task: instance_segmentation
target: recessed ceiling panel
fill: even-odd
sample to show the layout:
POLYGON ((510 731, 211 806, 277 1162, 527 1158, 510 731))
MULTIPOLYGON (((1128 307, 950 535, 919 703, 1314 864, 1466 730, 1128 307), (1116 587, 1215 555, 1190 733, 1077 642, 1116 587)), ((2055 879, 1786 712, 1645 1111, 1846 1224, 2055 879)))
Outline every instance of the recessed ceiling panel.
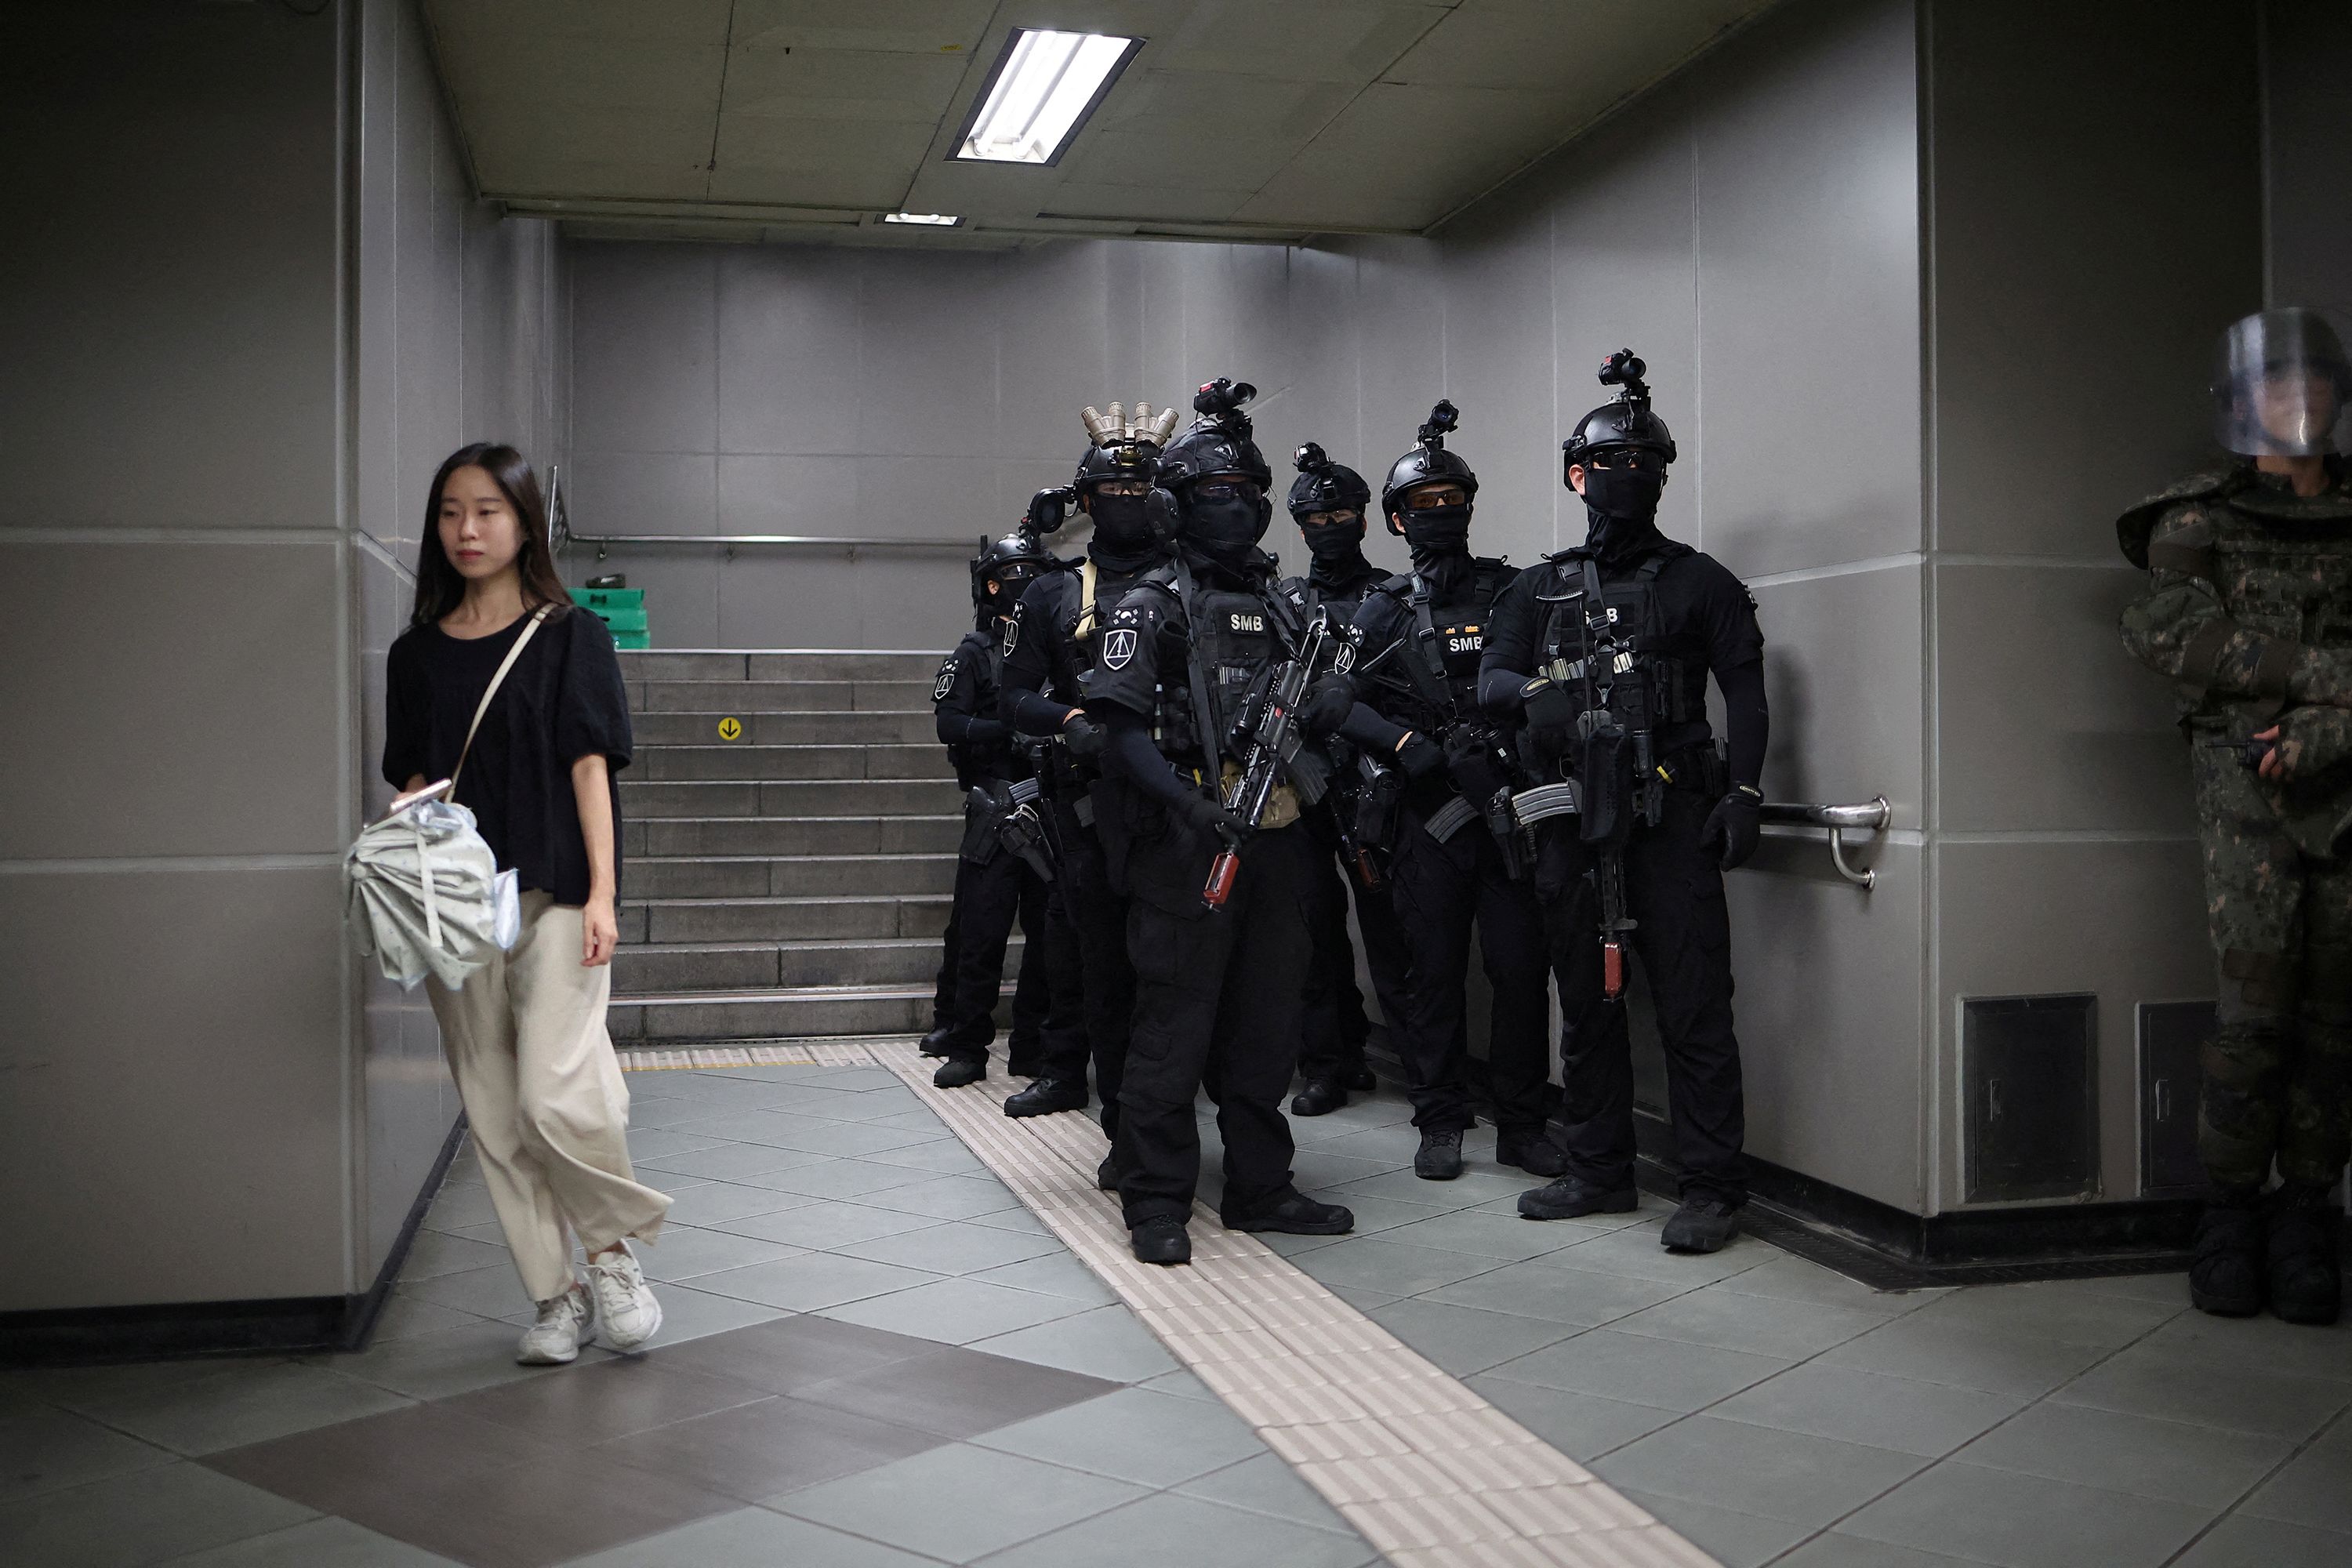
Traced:
POLYGON ((521 208, 605 222, 657 221, 677 236, 857 234, 858 242, 971 245, 1025 236, 1154 231, 1298 239, 1321 231, 1422 232, 1681 65, 1773 0, 424 0, 433 44, 482 194, 521 208), (951 161, 956 139, 1016 27, 1100 32, 1146 42, 1052 164, 1012 165, 951 161), (875 219, 893 209, 959 213, 962 226, 868 238, 875 219))

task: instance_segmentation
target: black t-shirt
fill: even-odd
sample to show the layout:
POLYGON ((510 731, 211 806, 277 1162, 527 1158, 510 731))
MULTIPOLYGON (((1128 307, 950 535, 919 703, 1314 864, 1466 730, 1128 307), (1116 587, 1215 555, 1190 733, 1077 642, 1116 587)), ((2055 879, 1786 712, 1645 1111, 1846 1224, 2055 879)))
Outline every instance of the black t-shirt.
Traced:
POLYGON ((999 716, 999 663, 996 638, 985 631, 970 632, 944 659, 936 678, 932 695, 936 733, 947 747, 961 785, 966 789, 987 781, 1021 779, 1030 775, 1026 757, 1013 751, 1011 725, 999 716))
MULTIPOLYGON (((593 614, 567 610, 541 625, 506 679, 480 725, 457 784, 456 800, 471 809, 501 868, 515 869, 521 889, 545 890, 561 905, 580 906, 587 900, 591 874, 570 771, 574 761, 601 752, 614 775, 632 759, 632 737, 624 683, 610 632, 593 614)), ((420 773, 429 782, 447 777, 457 763, 472 717, 489 681, 528 621, 527 616, 498 633, 472 640, 452 637, 435 624, 410 627, 389 649, 383 775, 397 790, 420 773)), ((619 870, 620 806, 616 782, 612 787, 616 882, 619 870)))

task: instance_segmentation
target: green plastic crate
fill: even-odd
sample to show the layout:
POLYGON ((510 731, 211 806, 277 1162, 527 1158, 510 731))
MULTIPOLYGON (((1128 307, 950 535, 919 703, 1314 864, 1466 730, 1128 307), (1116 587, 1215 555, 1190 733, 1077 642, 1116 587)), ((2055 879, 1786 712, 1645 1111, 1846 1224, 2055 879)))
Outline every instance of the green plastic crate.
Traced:
POLYGON ((615 631, 613 636, 615 646, 618 649, 631 650, 649 649, 651 646, 649 633, 643 630, 631 631, 615 631))
POLYGON ((590 612, 597 615, 614 633, 631 632, 644 632, 648 629, 646 613, 642 607, 624 607, 609 609, 594 609, 590 612))
POLYGON ((575 605, 600 612, 624 608, 643 611, 646 589, 593 589, 572 588, 569 591, 575 605))

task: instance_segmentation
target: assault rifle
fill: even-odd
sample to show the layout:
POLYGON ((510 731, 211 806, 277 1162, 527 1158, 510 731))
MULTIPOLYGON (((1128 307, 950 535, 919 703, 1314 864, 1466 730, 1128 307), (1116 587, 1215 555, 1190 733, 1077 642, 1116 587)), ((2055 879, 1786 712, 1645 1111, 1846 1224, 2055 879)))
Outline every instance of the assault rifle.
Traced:
POLYGON ((1612 623, 1594 560, 1582 559, 1582 590, 1583 647, 1574 670, 1554 669, 1554 679, 1572 675, 1580 680, 1586 702, 1577 728, 1580 839, 1595 853, 1593 878, 1599 900, 1604 997, 1615 1001, 1624 990, 1624 938, 1638 926, 1628 911, 1623 856, 1636 816, 1657 816, 1654 781, 1650 776, 1650 713, 1630 630, 1621 638, 1612 623), (1621 678, 1632 680, 1635 729, 1630 732, 1610 705, 1621 678))
MULTIPOLYGON (((1250 742, 1244 766, 1223 805, 1253 832, 1262 824, 1277 782, 1286 775, 1305 805, 1320 801, 1328 784, 1328 773, 1319 755, 1305 749, 1296 731, 1296 707, 1305 697, 1331 639, 1328 610, 1318 605, 1292 658, 1275 667, 1261 694, 1246 707, 1235 731, 1250 742)), ((1202 891, 1202 903, 1211 910, 1222 909, 1229 897, 1239 868, 1238 852, 1229 845, 1216 856, 1202 891)))
POLYGON ((967 802, 968 826, 963 858, 985 864, 991 843, 1024 860, 1043 880, 1052 881, 1056 874, 1054 853, 1035 805, 1041 790, 1036 777, 1010 782, 997 781, 971 787, 967 802))

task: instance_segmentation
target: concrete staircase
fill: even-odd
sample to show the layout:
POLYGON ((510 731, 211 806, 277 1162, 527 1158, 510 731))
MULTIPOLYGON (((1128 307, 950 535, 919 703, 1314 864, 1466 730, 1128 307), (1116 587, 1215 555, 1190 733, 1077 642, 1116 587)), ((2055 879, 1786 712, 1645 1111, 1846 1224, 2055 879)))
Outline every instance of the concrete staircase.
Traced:
POLYGON ((933 728, 929 699, 940 656, 923 653, 798 651, 738 653, 621 652, 637 745, 634 764, 622 774, 625 868, 611 1026, 615 1040, 648 1042, 918 1032, 927 1028, 961 828, 961 796, 933 728))

